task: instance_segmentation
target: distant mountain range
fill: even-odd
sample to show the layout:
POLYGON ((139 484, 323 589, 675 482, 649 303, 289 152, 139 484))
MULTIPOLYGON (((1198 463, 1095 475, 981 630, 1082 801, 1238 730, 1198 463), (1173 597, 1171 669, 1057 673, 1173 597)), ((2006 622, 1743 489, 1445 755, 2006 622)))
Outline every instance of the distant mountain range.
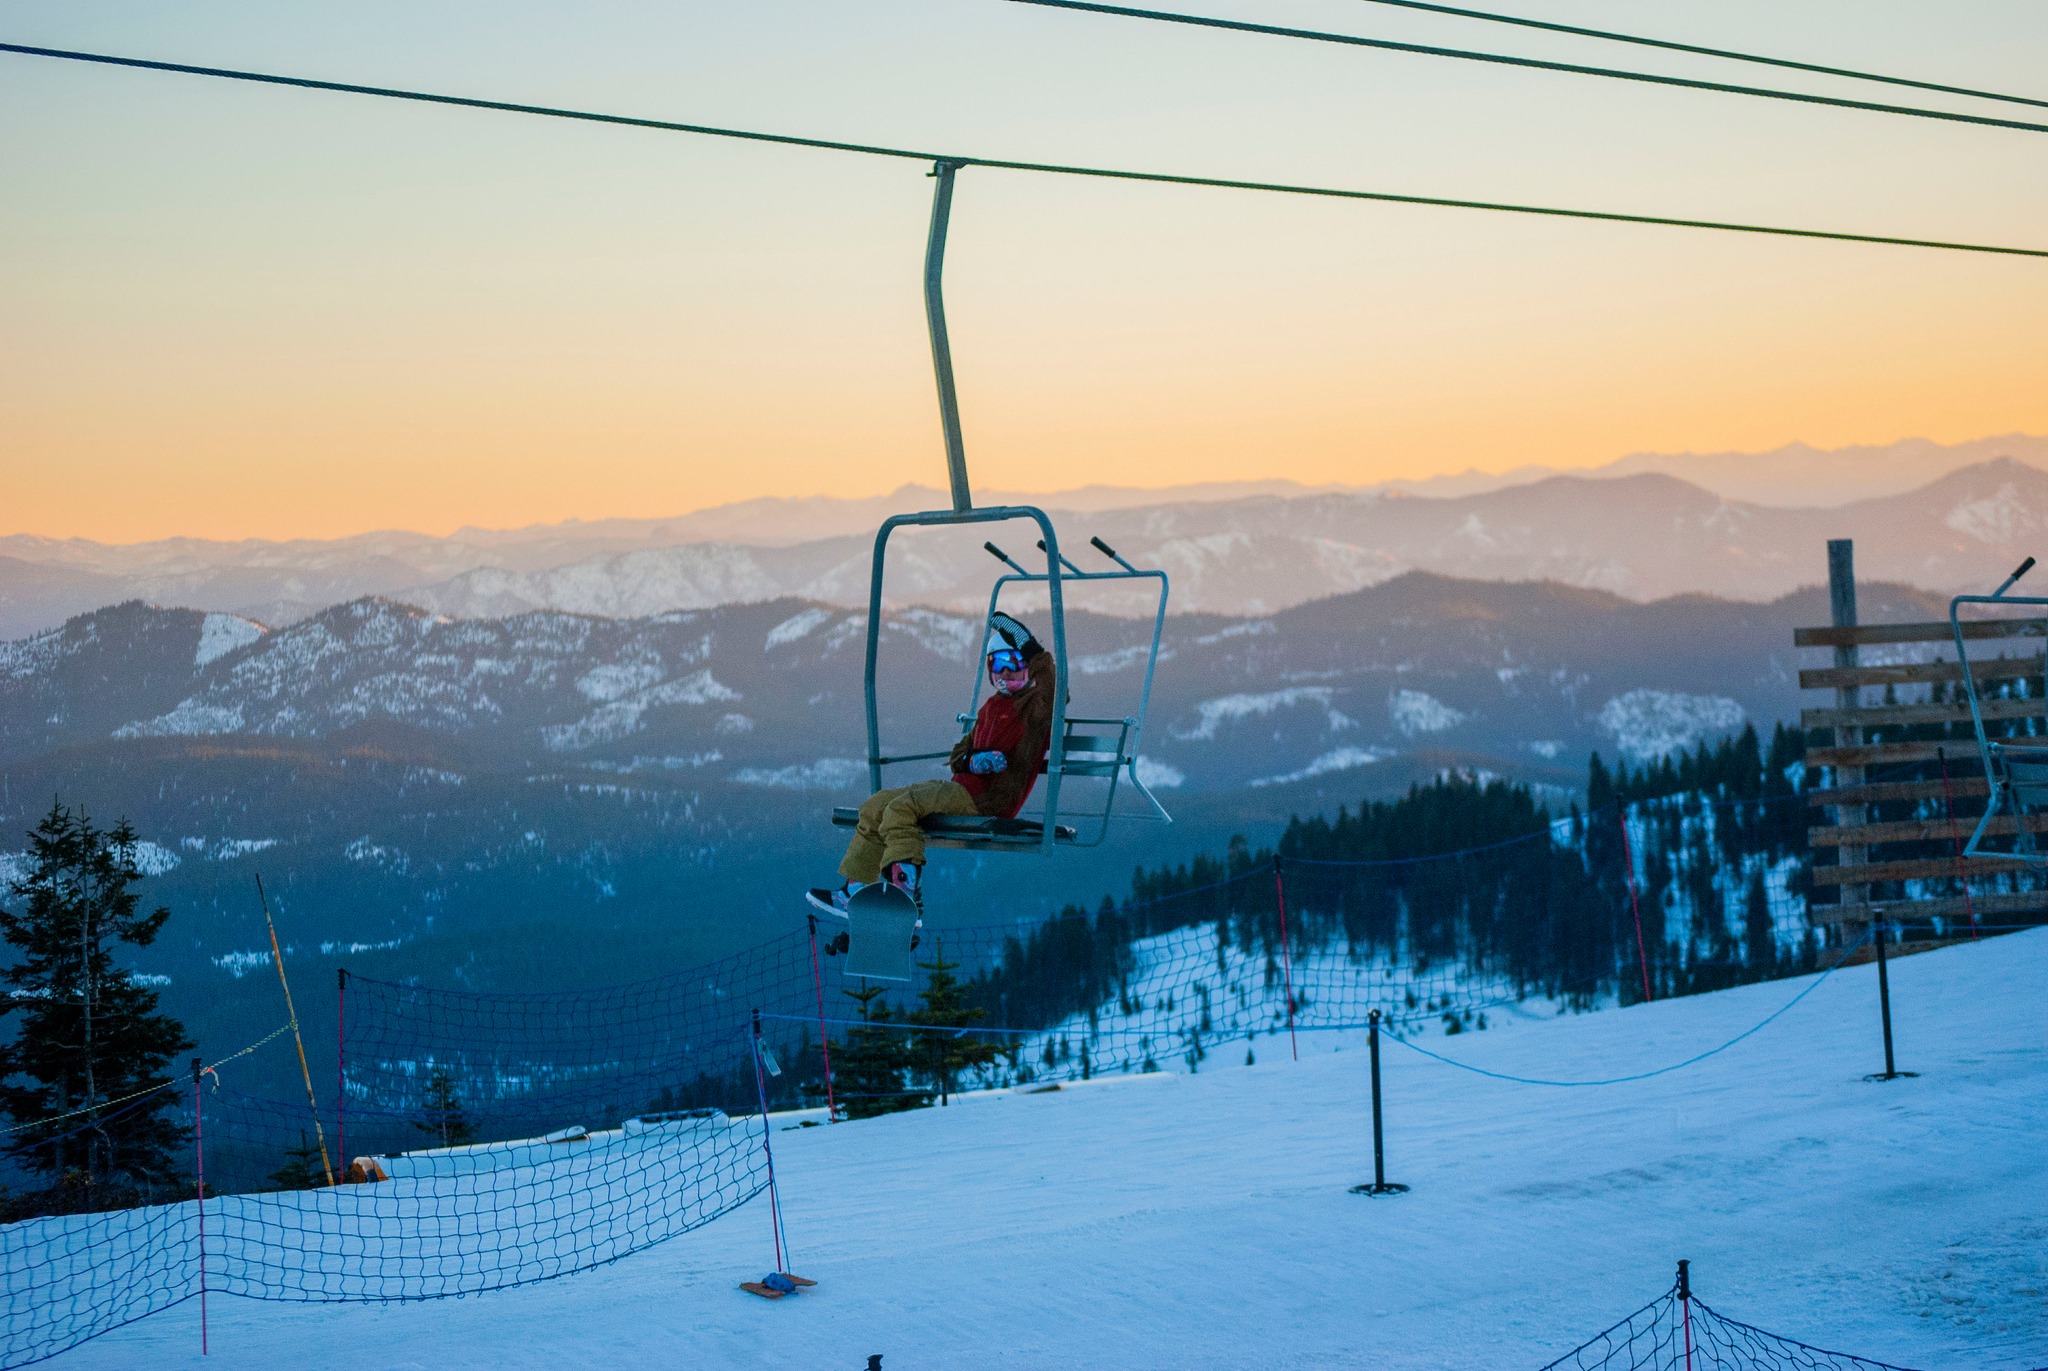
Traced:
MULTIPOLYGON (((1927 443, 1827 454, 1801 450, 1755 457, 1631 458, 1598 475, 1550 475, 1492 489, 1453 493, 1464 477, 1367 491, 1307 490, 1281 481, 1151 492, 1099 487, 1046 498, 1078 560, 1091 533, 1173 576, 1176 611, 1255 615, 1381 583, 1412 569, 1465 578, 1557 581, 1645 601, 1684 592, 1763 601, 1822 580, 1825 538, 1856 536, 1864 574, 1942 591, 1989 582, 2034 551, 2048 511, 2048 474, 2011 455, 1963 466, 1917 487, 1816 509, 1738 499, 1649 468, 1664 466, 1751 486, 1775 471, 1794 486, 1824 469, 1862 473, 1838 487, 1893 486, 1908 469, 1940 469, 1945 457, 2002 446, 2048 463, 2048 440, 2017 438, 1937 450, 1927 443)), ((133 597, 285 625, 362 595, 382 595, 459 617, 495 617, 545 609, 628 618, 794 596, 844 608, 865 604, 872 530, 889 513, 944 505, 940 492, 910 486, 877 500, 762 499, 673 519, 564 524, 509 532, 464 531, 444 538, 394 532, 312 543, 173 541, 121 547, 19 536, 0 538, 0 638, 38 632, 82 611, 133 597)), ((889 585, 892 601, 966 611, 984 598, 991 566, 979 549, 982 533, 906 535, 889 585)), ((1137 598, 1088 601, 1108 613, 1139 612, 1137 598)), ((1025 553, 1035 535, 1019 528, 1010 550, 1025 553)), ((1033 497, 984 491, 984 502, 1033 497)))
MULTIPOLYGON (((151 897, 174 908, 169 934, 135 959, 212 1049, 268 1033, 275 1011, 252 876, 264 872, 306 1014, 342 964, 363 974, 475 987, 602 984, 706 958, 802 923, 801 886, 828 874, 843 840, 827 811, 865 793, 860 675, 862 614, 795 598, 623 619, 551 611, 473 619, 362 597, 276 630, 231 615, 121 603, 0 647, 0 879, 21 869, 25 832, 54 797, 136 823, 151 897)), ((1165 635, 1142 769, 1176 823, 1121 825, 1104 848, 1038 859, 945 853, 933 863, 932 916, 939 925, 1035 916, 1128 887, 1131 868, 1218 849, 1233 832, 1268 842, 1291 813, 1326 813, 1457 768, 1527 779, 1559 807, 1582 782, 1589 750, 1643 760, 1797 711, 1795 625, 1825 619, 1824 595, 1814 589, 1759 605, 1689 595, 1646 603, 1564 584, 1473 582, 1409 571, 1372 587, 1258 616, 1176 615, 1165 635)), ((925 752, 950 740, 977 664, 979 618, 911 607, 885 621, 882 691, 885 745, 925 752)), ((1146 628, 1130 619, 1070 614, 1073 710, 1117 718, 1136 708, 1146 628)), ((1865 583, 1860 608, 1869 622, 1938 614, 1939 596, 1865 583)))

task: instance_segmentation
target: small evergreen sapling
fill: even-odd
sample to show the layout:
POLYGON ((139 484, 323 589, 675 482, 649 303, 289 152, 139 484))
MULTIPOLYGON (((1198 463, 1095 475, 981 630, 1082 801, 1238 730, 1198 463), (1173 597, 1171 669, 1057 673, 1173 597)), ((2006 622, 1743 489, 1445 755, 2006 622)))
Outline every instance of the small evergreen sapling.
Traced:
POLYGON ((415 1128, 437 1139, 440 1147, 463 1146, 475 1142, 478 1136, 476 1126, 466 1118, 452 1075, 447 1067, 436 1065, 430 1073, 422 1118, 414 1122, 415 1128))
POLYGON ((324 1180, 324 1163, 320 1147, 301 1129, 298 1146, 285 1148, 287 1160, 279 1170, 272 1173, 269 1179, 282 1190, 304 1190, 322 1187, 324 1180))
POLYGON ((952 974, 960 965, 944 960, 942 939, 935 947, 934 960, 918 965, 930 973, 925 988, 919 993, 924 1007, 908 1015, 908 1021, 928 1029, 949 1031, 924 1032, 917 1056, 919 1066, 932 1070, 944 1104, 960 1071, 984 1069, 997 1060, 1001 1049, 988 1041, 960 1032, 987 1017, 985 1009, 967 1006, 957 979, 952 974))

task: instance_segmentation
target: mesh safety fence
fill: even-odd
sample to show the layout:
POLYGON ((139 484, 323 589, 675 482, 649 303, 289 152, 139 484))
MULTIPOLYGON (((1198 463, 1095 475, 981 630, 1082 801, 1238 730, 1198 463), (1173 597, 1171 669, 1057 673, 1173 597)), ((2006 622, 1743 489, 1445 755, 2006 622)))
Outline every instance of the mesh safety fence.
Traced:
MULTIPOLYGON (((1486 846, 1372 861, 1317 854, 1311 842, 1276 857, 1238 854, 1212 879, 1156 883, 1148 896, 1039 922, 926 929, 907 982, 848 977, 827 916, 722 960, 625 985, 553 994, 446 990, 345 976, 335 1088, 314 1116, 305 1102, 257 1099, 210 1075, 187 1122, 203 1124, 206 1205, 186 1200, 95 1214, 60 1214, 0 1226, 0 1269, 6 1276, 0 1366, 23 1365, 206 1290, 294 1301, 422 1299, 486 1291, 588 1269, 681 1233, 743 1203, 768 1183, 761 1108, 826 1107, 842 1118, 917 1106, 949 1092, 1159 1070, 1196 1072, 1290 1050, 1280 1037, 1362 1027, 1373 1013, 1397 1039, 1485 1031, 1491 1015, 1575 1011, 1827 968, 1851 949, 1812 927, 1784 828, 1799 801, 1711 804, 1681 797, 1541 825, 1486 846), (753 1015, 765 1050, 757 1078, 753 1015)), ((1601 1335, 1644 1360, 1581 1361, 1581 1365, 1659 1365, 1654 1320, 1601 1335)), ((1748 1332, 1729 1322, 1702 1345, 1735 1347, 1748 1332)), ((1738 1359, 1712 1365, 1834 1364, 1738 1359)))
MULTIPOLYGON (((585 1102, 606 1096, 596 1061, 614 1058, 611 1093, 632 1097, 631 1070, 667 1078, 661 1066, 588 1042, 590 1071, 518 1085, 480 1070, 459 1078, 430 1058, 424 1085, 396 1104, 373 1107, 359 1099, 315 1122, 307 1103, 265 1100, 223 1085, 212 1069, 186 1100, 181 1121, 194 1132, 193 1171, 176 1202, 24 1220, 1 1226, 0 1366, 23 1366, 205 1292, 305 1302, 411 1300, 485 1292, 590 1269, 690 1230, 749 1200, 767 1181, 761 1117, 706 1108, 641 1111, 603 1127, 536 1128, 535 1121, 579 1115, 585 1102), (340 1151, 342 1122, 361 1161, 353 1167, 340 1151)), ((738 1077, 753 1061, 749 1034, 730 1031, 689 1041, 690 1067, 715 1077, 738 1077)))
POLYGON ((1540 1371, 1730 1371, 1910 1371, 1904 1367, 1862 1356, 1832 1351, 1726 1317, 1677 1284, 1671 1290, 1544 1367, 1540 1371))

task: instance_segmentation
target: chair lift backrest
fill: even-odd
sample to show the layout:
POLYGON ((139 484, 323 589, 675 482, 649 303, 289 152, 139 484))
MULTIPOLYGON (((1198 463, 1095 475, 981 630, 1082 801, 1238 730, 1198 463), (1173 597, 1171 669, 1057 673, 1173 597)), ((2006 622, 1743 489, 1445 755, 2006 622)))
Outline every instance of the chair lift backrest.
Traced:
MULTIPOLYGON (((1047 790, 1046 805, 1049 815, 1057 808, 1060 816, 1092 823, 1093 837, 1074 836, 1073 846, 1098 846, 1106 837, 1121 780, 1127 774, 1134 788, 1150 806, 1153 813, 1123 816, 1171 823, 1170 816, 1138 778, 1135 752, 1141 742, 1160 650, 1171 580, 1164 571, 1137 569, 1098 537, 1090 544, 1118 565, 1116 571, 1085 572, 1052 548, 1048 560, 1058 560, 1063 581, 1157 581, 1159 590, 1136 715, 1124 718, 1066 718, 1049 751, 1047 771, 1060 779, 1083 777, 1107 780, 1101 803, 1084 813, 1058 807, 1057 790, 1047 790)), ((1001 605, 1002 594, 1008 585, 1044 582, 1045 575, 1029 572, 990 541, 984 548, 1011 570, 993 584, 984 618, 984 637, 1001 605)), ((963 726, 970 726, 986 683, 977 653, 967 712, 957 716, 963 726)), ((1060 670, 1061 704, 1070 704, 1071 681, 1063 663, 1060 670)))
MULTIPOLYGON (((1993 739, 1988 735, 1981 700, 1966 641, 1970 637, 1959 614, 1963 605, 2048 608, 2048 597, 2007 595, 2010 590, 2036 563, 2030 555, 1991 595, 1957 595, 1950 600, 1948 617, 1973 728, 1990 791, 1990 801, 1963 849, 1964 857, 1994 856, 2016 858, 2036 866, 2048 865, 2048 855, 2035 850, 2023 820, 2030 812, 2048 809, 2048 740, 1993 739), (2019 841, 2012 852, 1989 852, 1982 847, 2001 806, 2009 806, 2020 823, 2019 841)), ((2004 635, 2022 627, 2015 625, 1991 631, 2004 635)))
POLYGON ((2021 811, 2048 810, 2048 750, 2037 748, 2021 749, 2002 745, 1998 750, 2006 773, 2008 792, 2015 807, 2021 811))

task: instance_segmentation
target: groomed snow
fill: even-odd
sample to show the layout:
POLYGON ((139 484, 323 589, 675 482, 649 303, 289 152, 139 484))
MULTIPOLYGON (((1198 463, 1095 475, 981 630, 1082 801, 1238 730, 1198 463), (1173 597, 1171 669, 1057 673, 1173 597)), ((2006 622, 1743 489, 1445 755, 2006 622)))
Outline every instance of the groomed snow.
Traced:
MULTIPOLYGON (((1898 959, 1890 968, 1900 1064, 1918 1079, 1866 1082, 1881 1062, 1874 967, 1841 970, 1758 1034, 1697 1066, 1628 1085, 1560 1089, 1517 1085, 1451 1069, 1391 1043, 1384 1048, 1390 1178, 1413 1185, 1409 1195, 1374 1200, 1345 1193, 1371 1170, 1362 1036, 1308 1034, 1295 1064, 1284 1037, 1260 1036, 1250 1069, 1213 1054, 1201 1074, 1111 1078, 1037 1095, 990 1094, 910 1115, 804 1130, 784 1116, 773 1135, 796 1271, 822 1282, 815 1291, 768 1304, 733 1288, 770 1268, 767 1206, 760 1200, 676 1240, 587 1274, 478 1298, 404 1305, 299 1306, 212 1299, 212 1356, 200 1362, 196 1302, 104 1337, 55 1363, 67 1368, 347 1368, 351 1371, 669 1367, 858 1368, 879 1351, 886 1368, 1537 1368, 1667 1288, 1676 1258, 1692 1259, 1696 1291, 1724 1314, 1820 1345, 1909 1366, 2010 1369, 2048 1365, 2048 1035, 2039 988, 2048 981, 2048 931, 1898 959)), ((1494 1015, 1492 1030, 1427 1043, 1474 1065, 1525 1075, 1577 1078, 1627 1074, 1679 1061, 1751 1027, 1809 984, 1799 980, 1562 1019, 1494 1015)))

